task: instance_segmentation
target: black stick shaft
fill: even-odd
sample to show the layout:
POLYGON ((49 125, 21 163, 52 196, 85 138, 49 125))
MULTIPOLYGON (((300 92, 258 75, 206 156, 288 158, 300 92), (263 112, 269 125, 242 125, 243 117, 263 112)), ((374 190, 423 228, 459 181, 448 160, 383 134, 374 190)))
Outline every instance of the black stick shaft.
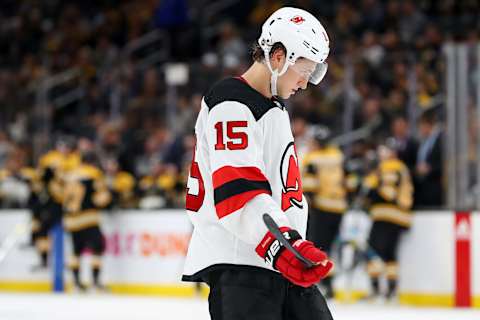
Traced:
POLYGON ((307 268, 310 268, 316 266, 316 263, 313 262, 305 257, 293 247, 287 239, 283 235, 278 226, 271 216, 266 212, 263 216, 263 220, 268 229, 275 237, 285 248, 293 253, 298 259, 304 263, 307 268))

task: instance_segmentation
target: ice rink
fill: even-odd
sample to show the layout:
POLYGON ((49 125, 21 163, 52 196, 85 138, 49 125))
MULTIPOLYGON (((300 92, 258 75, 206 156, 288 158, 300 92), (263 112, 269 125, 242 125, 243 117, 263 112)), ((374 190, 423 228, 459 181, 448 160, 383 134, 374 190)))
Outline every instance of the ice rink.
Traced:
MULTIPOLYGON (((189 319, 202 320, 209 319, 207 302, 203 299, 187 299, 148 297, 133 297, 106 295, 64 295, 42 294, 0 294, 0 320, 119 320, 161 320, 166 319, 185 320, 189 319)), ((480 311, 468 309, 448 309, 410 308, 399 306, 382 306, 367 304, 346 305, 338 304, 332 304, 331 309, 336 320, 473 320, 480 319, 480 311)))

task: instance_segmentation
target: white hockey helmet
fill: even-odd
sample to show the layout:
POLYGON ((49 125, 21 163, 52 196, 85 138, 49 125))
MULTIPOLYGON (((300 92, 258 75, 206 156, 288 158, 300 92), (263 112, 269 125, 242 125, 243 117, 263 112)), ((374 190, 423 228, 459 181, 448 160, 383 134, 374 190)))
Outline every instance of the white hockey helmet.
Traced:
POLYGON ((267 65, 272 74, 271 81, 272 94, 276 95, 277 91, 276 84, 277 78, 286 72, 288 67, 294 65, 297 59, 301 57, 309 59, 317 64, 315 71, 309 76, 309 82, 317 86, 326 74, 328 66, 325 61, 329 53, 329 38, 324 28, 318 20, 313 15, 306 11, 301 9, 290 7, 284 7, 274 12, 265 22, 262 27, 262 32, 258 42, 263 51, 267 65), (281 71, 272 69, 270 62, 270 51, 273 45, 278 42, 282 43, 286 50, 286 62, 281 71))

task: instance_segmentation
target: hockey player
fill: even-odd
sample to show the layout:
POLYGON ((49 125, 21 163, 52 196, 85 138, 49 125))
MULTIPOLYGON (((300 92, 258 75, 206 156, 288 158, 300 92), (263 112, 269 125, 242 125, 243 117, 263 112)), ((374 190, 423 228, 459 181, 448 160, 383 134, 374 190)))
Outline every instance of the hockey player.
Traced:
POLYGON ((413 200, 413 189, 410 175, 407 167, 397 156, 393 139, 387 139, 386 143, 378 147, 378 153, 379 163, 377 169, 371 174, 365 178, 365 183, 370 190, 369 199, 371 203, 369 211, 373 222, 368 241, 369 245, 375 252, 376 256, 372 257, 367 265, 367 271, 370 277, 372 291, 371 300, 381 300, 379 282, 380 276, 384 274, 387 279, 387 291, 384 297, 391 299, 395 298, 398 274, 397 255, 397 249, 401 233, 411 226, 411 215, 410 211, 413 200))
POLYGON ((30 210, 32 219, 31 224, 31 241, 35 246, 40 258, 40 264, 32 269, 45 269, 48 265, 48 251, 50 246, 48 237, 47 236, 45 228, 42 228, 41 221, 43 221, 44 207, 42 204, 42 200, 40 196, 42 192, 42 186, 37 169, 30 167, 24 167, 21 171, 21 175, 24 181, 28 182, 30 191, 27 203, 27 208, 30 210))
POLYGON ((57 140, 55 149, 49 151, 39 159, 39 166, 40 184, 38 196, 40 202, 36 219, 37 224, 36 245, 41 253, 41 265, 46 267, 50 248, 49 232, 55 225, 61 223, 63 212, 62 208, 63 204, 64 178, 66 172, 77 166, 80 162, 80 158, 78 154, 75 150, 75 138, 68 136, 62 136, 57 140))
MULTIPOLYGON (((321 126, 314 128, 312 148, 305 156, 302 167, 303 187, 310 204, 310 211, 307 235, 307 239, 311 240, 317 247, 324 248, 329 255, 333 242, 338 234, 342 216, 347 208, 345 181, 343 165, 343 152, 337 147, 328 143, 330 132, 328 128, 321 126)), ((332 273, 320 282, 325 289, 325 296, 329 298, 333 297, 332 278, 332 273)))
POLYGON ((183 280, 205 282, 210 286, 209 309, 212 320, 227 319, 231 320, 332 319, 329 309, 315 284, 328 274, 333 265, 325 253, 305 239, 308 211, 308 205, 303 195, 298 160, 290 127, 289 115, 281 100, 288 98, 300 89, 306 89, 308 82, 318 84, 326 73, 327 65, 325 61, 329 52, 329 39, 320 22, 306 11, 286 6, 273 13, 263 25, 262 32, 253 53, 254 63, 242 76, 219 81, 204 97, 196 125, 196 145, 187 185, 186 208, 194 226, 184 270, 183 280), (278 241, 267 229, 262 219, 263 213, 268 213, 276 222, 284 234, 301 254, 317 264, 309 269, 278 241))
POLYGON ((72 271, 76 288, 84 292, 86 288, 80 280, 79 259, 84 250, 88 248, 92 251, 92 269, 93 283, 96 288, 103 290, 103 286, 100 282, 101 263, 101 259, 104 249, 104 240, 99 226, 100 222, 100 218, 99 209, 106 207, 111 202, 111 196, 106 184, 102 173, 96 165, 96 156, 92 153, 87 153, 82 156, 82 162, 79 166, 68 173, 65 178, 64 204, 65 216, 63 221, 65 229, 71 233, 73 242, 73 256, 69 262, 69 266, 72 271))

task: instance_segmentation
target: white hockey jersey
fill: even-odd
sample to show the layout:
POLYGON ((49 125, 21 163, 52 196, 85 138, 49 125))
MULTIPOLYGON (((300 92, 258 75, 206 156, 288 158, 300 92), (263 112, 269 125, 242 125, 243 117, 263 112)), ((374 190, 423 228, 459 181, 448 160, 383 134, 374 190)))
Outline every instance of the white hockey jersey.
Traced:
POLYGON ((307 203, 302 193, 302 187, 297 157, 288 113, 280 102, 268 99, 252 88, 241 78, 228 78, 217 83, 204 97, 195 128, 196 138, 196 146, 187 185, 186 208, 194 227, 184 268, 183 281, 199 281, 203 274, 213 269, 226 267, 251 266, 270 269, 254 250, 268 231, 262 219, 263 213, 269 213, 279 226, 287 226, 296 230, 305 238, 308 213, 307 203))

